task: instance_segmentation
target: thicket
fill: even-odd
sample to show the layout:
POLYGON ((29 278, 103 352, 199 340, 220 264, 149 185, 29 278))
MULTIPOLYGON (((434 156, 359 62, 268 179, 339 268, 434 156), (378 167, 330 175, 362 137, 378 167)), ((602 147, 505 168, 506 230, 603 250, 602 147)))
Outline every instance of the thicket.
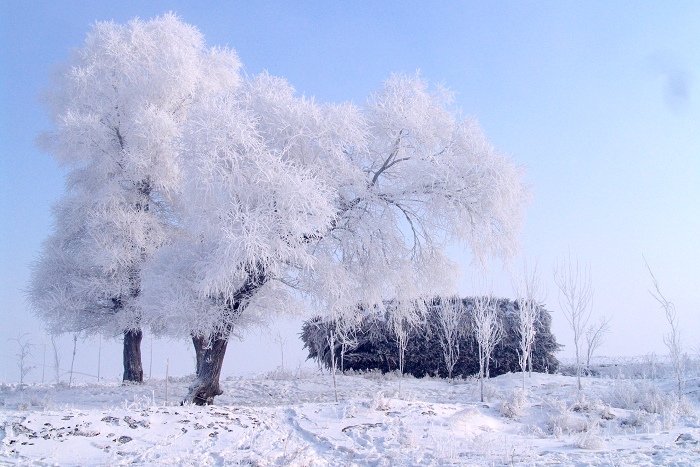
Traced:
MULTIPOLYGON (((363 310, 364 315, 354 333, 351 344, 344 354, 343 368, 347 370, 377 370, 388 372, 399 369, 399 354, 394 335, 390 330, 388 313, 363 310)), ((416 377, 431 376, 448 377, 448 371, 443 356, 439 335, 439 316, 438 311, 441 299, 436 297, 426 309, 418 325, 411 329, 406 350, 404 372, 416 377)), ((519 358, 519 302, 502 298, 496 300, 497 311, 504 328, 503 339, 495 346, 490 365, 490 375, 495 376, 509 372, 520 372, 519 358)), ((308 358, 313 359, 326 368, 332 369, 332 354, 336 360, 337 368, 341 368, 341 342, 334 340, 335 349, 332 353, 329 343, 331 332, 335 333, 336 322, 315 317, 303 323, 301 338, 308 353, 308 358)), ((561 348, 551 331, 551 312, 540 305, 537 309, 536 332, 532 353, 532 371, 552 373, 557 371, 559 364, 555 354, 561 348)), ((471 315, 474 308, 474 298, 463 298, 462 302, 464 311, 462 323, 464 330, 459 339, 459 354, 453 373, 457 377, 475 375, 479 373, 478 345, 473 332, 471 315)))

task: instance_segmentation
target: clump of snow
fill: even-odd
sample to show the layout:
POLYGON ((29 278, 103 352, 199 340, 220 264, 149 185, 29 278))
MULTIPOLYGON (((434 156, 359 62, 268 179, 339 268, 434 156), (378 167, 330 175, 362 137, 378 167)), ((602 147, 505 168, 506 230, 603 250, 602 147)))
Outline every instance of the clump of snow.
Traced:
POLYGON ((606 444, 603 438, 598 434, 598 430, 589 430, 581 434, 574 442, 573 446, 580 449, 595 450, 603 450, 606 448, 606 444))
POLYGON ((509 391, 505 399, 500 403, 500 411, 503 416, 511 419, 515 419, 521 416, 525 403, 525 392, 521 389, 514 389, 509 391))

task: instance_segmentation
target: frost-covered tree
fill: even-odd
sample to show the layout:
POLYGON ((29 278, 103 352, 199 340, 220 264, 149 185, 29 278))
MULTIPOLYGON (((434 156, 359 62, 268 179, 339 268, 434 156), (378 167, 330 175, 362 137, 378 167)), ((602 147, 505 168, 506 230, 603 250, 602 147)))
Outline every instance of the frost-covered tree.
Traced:
POLYGON ((326 121, 313 102, 295 98, 292 89, 283 81, 265 74, 247 81, 238 89, 230 89, 203 100, 195 107, 183 138, 186 175, 183 198, 188 202, 179 205, 178 217, 185 233, 158 255, 145 285, 149 293, 143 296, 155 326, 167 334, 196 336, 202 344, 197 378, 190 387, 189 399, 197 403, 210 403, 220 392, 219 377, 229 338, 251 321, 256 321, 269 310, 283 310, 289 306, 285 289, 297 289, 298 273, 310 268, 312 255, 306 248, 312 236, 326 228, 333 218, 333 196, 329 187, 297 160, 303 157, 314 157, 314 144, 322 142, 309 137, 311 130, 321 132, 326 121))
POLYGON ((418 320, 420 314, 413 310, 415 306, 413 302, 403 303, 391 302, 387 310, 389 328, 393 336, 397 348, 398 358, 398 366, 399 374, 403 376, 405 369, 405 363, 406 351, 412 332, 416 327, 418 320))
POLYGON ((478 349, 480 393, 480 400, 484 403, 484 380, 489 378, 490 374, 490 366, 492 354, 496 346, 502 338, 504 333, 504 328, 502 319, 499 313, 498 302, 493 296, 481 296, 473 298, 471 317, 473 322, 472 326, 478 349))
POLYGON ((522 390, 525 391, 525 376, 529 365, 531 375, 532 361, 532 351, 536 336, 537 324, 537 319, 539 315, 541 288, 536 266, 530 270, 525 262, 521 275, 517 275, 514 282, 514 286, 518 302, 519 328, 520 341, 519 350, 519 359, 522 372, 522 390))
POLYGON ((189 236, 163 250, 152 283, 162 328, 206 337, 201 370, 187 397, 195 403, 210 403, 220 390, 218 381, 228 338, 237 326, 271 309, 282 310, 297 299, 327 314, 356 312, 358 302, 369 308, 383 305, 389 297, 405 304, 447 288, 455 268, 443 252, 448 241, 458 241, 470 247, 478 259, 489 255, 508 256, 515 246, 526 195, 519 169, 490 145, 473 119, 461 119, 449 108, 452 94, 441 88, 431 90, 419 76, 394 75, 361 108, 348 104, 326 106, 298 96, 285 81, 265 74, 247 81, 241 90, 227 92, 205 101, 194 110, 184 138, 187 164, 185 191, 188 202, 180 218, 189 236), (197 306, 176 306, 175 297, 197 306))
POLYGON ((143 375, 140 350, 144 320, 136 299, 142 294, 141 280, 143 264, 162 246, 168 243, 175 226, 170 203, 179 193, 182 179, 178 159, 180 136, 190 108, 202 95, 220 88, 234 86, 239 80, 237 58, 233 53, 221 50, 207 50, 198 29, 181 22, 175 15, 168 14, 150 21, 134 20, 125 25, 108 22, 96 23, 81 48, 76 51, 57 75, 46 97, 54 126, 53 131, 42 138, 44 145, 68 170, 65 195, 54 208, 54 227, 34 268, 28 295, 34 311, 52 333, 77 332, 85 334, 99 333, 111 336, 124 335, 124 381, 141 382, 143 375))
POLYGON ((430 307, 434 309, 438 319, 437 334, 438 334, 443 354, 444 362, 448 372, 448 377, 452 380, 454 368, 459 358, 460 352, 460 344, 462 336, 467 332, 468 324, 466 310, 462 300, 458 297, 452 297, 433 302, 430 307))
POLYGON ((356 333, 360 325, 362 315, 359 313, 343 313, 337 315, 333 320, 335 327, 335 338, 340 346, 339 361, 340 359, 340 371, 344 372, 345 368, 344 363, 347 352, 355 348, 357 344, 356 333))
POLYGON ((578 260, 572 261, 571 257, 557 266, 554 271, 554 280, 559 289, 559 303, 562 311, 574 335, 574 344, 577 374, 577 381, 578 391, 582 389, 581 379, 582 367, 582 346, 585 332, 591 313, 590 307, 593 294, 592 282, 589 267, 580 267, 578 260))

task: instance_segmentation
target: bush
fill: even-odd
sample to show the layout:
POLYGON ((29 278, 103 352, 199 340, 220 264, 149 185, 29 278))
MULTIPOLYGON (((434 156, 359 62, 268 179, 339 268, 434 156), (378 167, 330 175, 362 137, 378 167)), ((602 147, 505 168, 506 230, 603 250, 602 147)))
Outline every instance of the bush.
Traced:
MULTIPOLYGON (((389 328, 386 314, 364 311, 364 316, 356 333, 353 347, 345 352, 343 369, 360 371, 379 370, 384 373, 396 370, 398 366, 398 350, 393 334, 389 328)), ((448 373, 444 360, 438 332, 438 320, 436 306, 429 306, 421 324, 411 330, 405 357, 405 373, 418 377, 429 376, 447 377, 448 373)), ((518 319, 518 302, 507 299, 497 299, 498 309, 504 328, 504 337, 494 350, 490 367, 490 376, 520 371, 518 356, 519 342, 518 319)), ((555 373, 560 365, 554 354, 560 347, 551 331, 551 313, 540 305, 532 354, 533 371, 555 373)), ((335 323, 316 316, 303 324, 301 338, 308 352, 308 358, 317 360, 321 366, 331 369, 331 355, 329 343, 330 332, 335 328, 335 323)), ((463 304, 466 311, 465 332, 459 343, 460 354, 453 375, 465 377, 479 373, 478 346, 472 332, 470 315, 474 302, 473 298, 464 298, 463 304)), ((340 343, 336 343, 335 358, 340 369, 340 343)), ((434 305, 440 303, 439 297, 430 302, 434 305)))

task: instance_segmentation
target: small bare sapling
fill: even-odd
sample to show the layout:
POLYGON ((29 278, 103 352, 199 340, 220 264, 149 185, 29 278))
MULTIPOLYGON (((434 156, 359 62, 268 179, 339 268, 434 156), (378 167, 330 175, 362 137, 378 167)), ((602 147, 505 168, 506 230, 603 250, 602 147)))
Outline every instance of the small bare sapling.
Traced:
POLYGON ((53 351, 54 372, 55 384, 58 385, 60 384, 60 360, 61 358, 58 345, 55 336, 51 335, 51 340, 53 351))
POLYGON ((362 314, 355 312, 338 315, 334 319, 336 340, 340 345, 340 371, 344 373, 344 363, 346 353, 356 348, 358 344, 357 337, 357 331, 361 323, 362 314))
POLYGON ((664 343, 669 350, 673 371, 676 379, 678 400, 682 401, 685 382, 685 361, 678 316, 676 315, 675 305, 662 294, 659 284, 652 271, 648 263, 645 258, 645 264, 651 276, 654 288, 650 293, 661 306, 665 313, 670 329, 663 337, 664 343))
POLYGON ((335 331, 332 327, 328 336, 328 342, 330 350, 330 354, 332 367, 332 378, 334 391, 335 403, 339 402, 337 387, 336 373, 337 365, 335 354, 335 348, 336 342, 335 335, 335 331))
POLYGON ((585 337, 586 341, 586 368, 589 373, 590 371, 591 361, 596 350, 604 343, 605 337, 610 331, 610 318, 603 316, 599 321, 588 327, 585 337))
POLYGON ((29 373, 31 371, 36 368, 36 365, 30 365, 29 360, 31 358, 33 350, 35 346, 29 339, 29 333, 21 334, 16 338, 8 340, 16 343, 18 351, 15 355, 17 358, 17 364, 20 371, 20 386, 24 385, 24 379, 29 373))
POLYGON ((74 333, 73 340, 73 349, 71 362, 70 371, 69 382, 68 387, 70 388, 72 384, 73 378, 73 372, 75 359, 77 348, 77 343, 78 335, 74 333))
POLYGON ((559 289, 559 303, 562 311, 574 335, 574 344, 576 363, 577 385, 579 390, 581 390, 582 357, 581 353, 584 335, 591 313, 590 307, 593 294, 593 289, 589 266, 580 266, 578 260, 572 261, 570 258, 557 266, 554 271, 554 280, 559 289))

